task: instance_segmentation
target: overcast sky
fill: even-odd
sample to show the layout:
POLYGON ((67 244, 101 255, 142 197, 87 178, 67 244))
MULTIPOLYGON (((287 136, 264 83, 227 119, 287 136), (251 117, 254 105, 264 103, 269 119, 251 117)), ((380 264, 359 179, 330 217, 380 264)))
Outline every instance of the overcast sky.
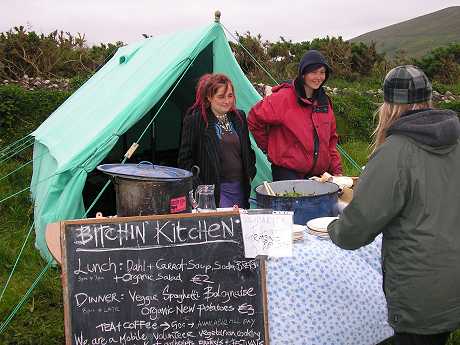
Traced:
POLYGON ((295 41, 307 41, 317 37, 338 36, 349 39, 364 33, 448 7, 460 5, 460 1, 436 0, 328 0, 321 1, 297 0, 222 0, 170 0, 166 1, 146 0, 0 0, 0 31, 4 32, 15 26, 23 25, 34 31, 48 33, 57 29, 73 33, 84 33, 89 44, 104 42, 122 41, 128 43, 141 39, 143 33, 155 36, 161 34, 189 28, 204 26, 212 22, 215 10, 219 9, 222 13, 221 23, 230 31, 242 33, 249 31, 253 34, 261 34, 263 39, 277 41, 280 36, 295 41))

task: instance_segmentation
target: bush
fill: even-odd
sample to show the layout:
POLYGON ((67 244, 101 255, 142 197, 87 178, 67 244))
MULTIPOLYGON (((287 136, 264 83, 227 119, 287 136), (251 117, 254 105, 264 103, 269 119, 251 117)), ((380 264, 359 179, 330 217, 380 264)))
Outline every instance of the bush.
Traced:
POLYGON ((441 47, 433 50, 418 61, 416 61, 416 64, 423 69, 428 76, 435 81, 446 84, 454 84, 460 81, 460 42, 455 44, 451 44, 445 47, 441 47))
POLYGON ((442 109, 448 109, 456 111, 458 116, 460 116, 460 101, 452 101, 450 102, 440 102, 437 106, 442 109))
POLYGON ((332 97, 333 105, 337 123, 337 131, 340 137, 341 142, 346 142, 352 140, 367 142, 371 140, 372 131, 374 130, 374 114, 378 106, 375 102, 372 101, 371 97, 362 95, 356 92, 348 92, 338 95, 333 95, 332 97))
POLYGON ((28 91, 16 85, 0 86, 0 148, 30 133, 35 129, 61 104, 71 95, 71 91, 62 91, 40 90, 28 91))
POLYGON ((341 90, 353 90, 359 92, 365 92, 371 90, 375 91, 382 88, 383 79, 367 77, 368 78, 360 78, 359 80, 351 82, 346 80, 337 78, 333 75, 331 79, 327 81, 326 86, 333 88, 337 88, 341 90))
POLYGON ((84 34, 73 35, 66 32, 56 30, 46 35, 27 30, 22 25, 0 34, 0 78, 19 80, 25 73, 30 77, 39 77, 48 78, 65 77, 70 78, 76 75, 85 75, 93 73, 98 67, 107 61, 123 43, 119 42, 89 47, 86 44, 86 39, 84 34))
POLYGON ((456 83, 452 84, 444 84, 439 82, 435 80, 432 81, 433 89, 442 94, 444 94, 448 91, 452 92, 453 94, 460 95, 460 81, 456 83))
POLYGON ((294 78, 297 74, 298 65, 303 55, 310 49, 320 50, 325 56, 333 71, 334 76, 350 80, 356 80, 363 76, 368 76, 372 74, 374 65, 384 60, 384 55, 376 53, 375 44, 353 43, 346 41, 339 37, 316 38, 310 42, 306 41, 295 43, 282 37, 276 42, 263 41, 261 35, 251 36, 250 32, 246 32, 243 36, 237 33, 238 44, 230 42, 231 47, 239 64, 250 80, 254 82, 274 83, 267 75, 253 60, 255 59, 278 81, 294 78), (245 51, 239 44, 246 47, 245 51), (247 51, 253 56, 250 56, 247 51))

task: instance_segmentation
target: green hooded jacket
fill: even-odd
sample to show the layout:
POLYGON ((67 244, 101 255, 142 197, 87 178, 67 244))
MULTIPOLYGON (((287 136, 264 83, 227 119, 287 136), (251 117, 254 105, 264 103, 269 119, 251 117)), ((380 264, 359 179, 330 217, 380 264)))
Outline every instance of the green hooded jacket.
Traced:
POLYGON ((341 248, 353 250, 370 243, 378 234, 383 233, 382 251, 384 280, 383 284, 388 306, 388 320, 394 331, 421 334, 434 334, 453 330, 460 327, 460 124, 456 113, 452 111, 427 109, 404 114, 388 129, 386 140, 371 157, 360 178, 352 201, 344 210, 340 218, 329 225, 328 230, 332 241, 341 248))

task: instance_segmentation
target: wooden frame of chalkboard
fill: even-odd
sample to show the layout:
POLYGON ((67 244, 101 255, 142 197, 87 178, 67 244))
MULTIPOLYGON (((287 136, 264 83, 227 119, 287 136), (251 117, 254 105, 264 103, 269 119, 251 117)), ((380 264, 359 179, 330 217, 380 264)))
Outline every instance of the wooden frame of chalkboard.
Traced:
POLYGON ((118 344, 123 345, 216 345, 269 345, 265 268, 264 259, 245 259, 242 231, 238 211, 187 214, 84 219, 61 222, 62 275, 66 345, 118 344))

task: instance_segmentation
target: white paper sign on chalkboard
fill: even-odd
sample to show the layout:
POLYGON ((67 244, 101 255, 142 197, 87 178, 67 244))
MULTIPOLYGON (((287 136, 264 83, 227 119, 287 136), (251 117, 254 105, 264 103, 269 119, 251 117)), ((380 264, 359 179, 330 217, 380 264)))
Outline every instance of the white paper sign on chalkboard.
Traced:
POLYGON ((138 345, 268 345, 268 335, 264 269, 262 260, 245 259, 240 216, 237 212, 215 212, 206 214, 190 214, 138 217, 80 220, 61 223, 61 243, 63 251, 63 275, 66 339, 66 345, 94 345, 99 344, 138 345))
POLYGON ((258 256, 285 257, 292 256, 293 230, 293 213, 275 213, 271 212, 267 213, 247 213, 241 212, 241 219, 243 231, 245 254, 246 258, 255 258, 258 256))

